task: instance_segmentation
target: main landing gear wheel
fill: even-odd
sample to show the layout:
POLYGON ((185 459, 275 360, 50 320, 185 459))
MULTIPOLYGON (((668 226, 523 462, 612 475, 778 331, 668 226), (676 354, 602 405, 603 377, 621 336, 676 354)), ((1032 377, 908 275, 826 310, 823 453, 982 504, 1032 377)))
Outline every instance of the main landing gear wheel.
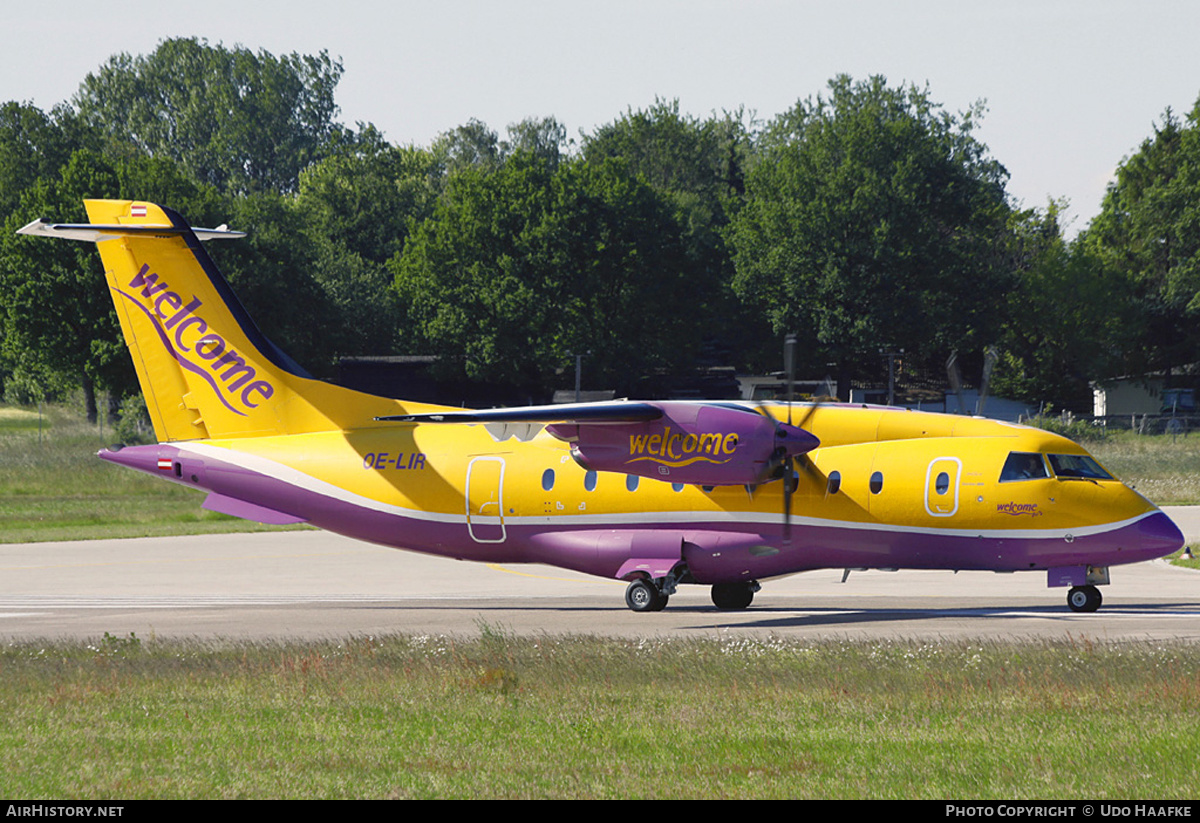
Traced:
POLYGON ((719 610, 739 610, 746 609, 752 602, 755 590, 752 584, 736 582, 714 584, 711 589, 711 597, 714 604, 719 610))
POLYGON ((654 583, 643 578, 639 578, 630 583, 626 591, 625 597, 628 608, 636 612, 653 612, 662 611, 668 603, 668 597, 654 583))
POLYGON ((1095 612, 1100 606, 1102 602, 1102 595, 1098 588, 1093 585, 1070 588, 1067 597, 1068 606, 1071 610, 1077 612, 1095 612))

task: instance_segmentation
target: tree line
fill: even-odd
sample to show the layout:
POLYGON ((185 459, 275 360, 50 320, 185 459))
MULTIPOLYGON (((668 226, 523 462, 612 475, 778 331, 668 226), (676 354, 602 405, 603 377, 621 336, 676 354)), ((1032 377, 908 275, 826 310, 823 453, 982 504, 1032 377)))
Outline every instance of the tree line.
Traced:
POLYGON ((92 418, 102 390, 115 402, 138 391, 94 250, 83 244, 50 244, 14 235, 17 228, 38 217, 82 222, 85 196, 149 200, 173 207, 196 225, 230 224, 250 237, 210 252, 267 334, 316 375, 329 375, 337 356, 435 354, 442 377, 507 384, 540 399, 569 380, 560 373, 586 350, 588 383, 634 396, 654 393, 654 378, 721 364, 758 371, 778 369, 782 334, 798 335, 801 373, 834 375, 843 398, 854 380, 878 382, 887 369, 879 350, 903 349, 906 372, 942 375, 952 352, 974 373, 988 347, 999 352, 992 391, 1057 408, 1088 409, 1091 379, 1180 369, 1196 361, 1200 288, 1200 103, 1182 119, 1168 109, 1143 144, 1121 162, 1098 216, 1071 241, 1063 234, 1061 202, 1020 209, 1006 192, 1007 172, 975 135, 983 106, 949 113, 926 88, 844 76, 765 122, 742 110, 694 118, 663 99, 573 138, 554 117, 524 120, 500 133, 475 119, 420 146, 390 144, 372 124, 342 125, 334 99, 343 65, 326 55, 281 55, 173 38, 146 56, 117 55, 83 80, 75 97, 47 111, 13 100, 0 109, 0 382, 9 401, 26 401, 82 387, 92 418))

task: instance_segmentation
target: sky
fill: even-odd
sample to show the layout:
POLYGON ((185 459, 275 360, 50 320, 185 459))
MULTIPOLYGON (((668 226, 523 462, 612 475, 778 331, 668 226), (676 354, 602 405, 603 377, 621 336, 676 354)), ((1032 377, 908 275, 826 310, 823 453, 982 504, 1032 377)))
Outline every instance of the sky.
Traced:
POLYGON ((1116 166, 1150 136, 1168 107, 1184 116, 1200 98, 1200 4, 1189 0, 841 0, 740 0, 557 0, 409 0, 333 2, 329 0, 209 0, 196 4, 112 4, 61 0, 49 5, 6 3, 0 19, 0 101, 22 100, 47 109, 70 99, 83 79, 117 53, 147 54, 165 37, 192 37, 269 52, 311 54, 326 50, 345 66, 337 94, 342 123, 373 122, 392 143, 427 145, 439 134, 476 118, 498 131, 527 117, 555 116, 574 137, 660 100, 678 100, 681 110, 697 117, 743 108, 765 121, 822 91, 831 77, 884 75, 893 86, 909 82, 928 89, 930 99, 956 114, 984 100, 987 112, 976 134, 1010 173, 1008 192, 1020 207, 1044 207, 1051 198, 1068 200, 1069 234, 1079 231, 1097 213, 1116 166))

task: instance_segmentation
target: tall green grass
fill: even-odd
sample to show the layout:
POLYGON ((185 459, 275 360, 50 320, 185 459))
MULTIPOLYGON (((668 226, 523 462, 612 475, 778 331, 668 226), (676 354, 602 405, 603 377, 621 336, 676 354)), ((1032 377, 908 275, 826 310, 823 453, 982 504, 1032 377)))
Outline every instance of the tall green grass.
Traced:
POLYGON ((515 638, 485 626, 477 639, 404 636, 356 639, 308 646, 165 643, 110 637, 84 645, 22 644, 0 650, 0 794, 26 798, 996 798, 1193 799, 1200 746, 1200 704, 1195 699, 1200 647, 1155 645, 790 642, 776 639, 628 640, 576 637, 515 638))
POLYGON ((1200 505, 1200 433, 1175 437, 1168 435, 1139 435, 1121 430, 1102 439, 1084 444, 1112 473, 1159 505, 1200 505))
POLYGON ((0 543, 265 530, 273 528, 200 509, 204 497, 193 490, 108 463, 95 455, 107 442, 98 427, 88 425, 80 416, 60 406, 45 410, 39 435, 37 411, 0 409, 0 543))
POLYGON ((0 406, 0 434, 32 431, 36 432, 49 428, 51 421, 41 410, 34 410, 0 406))

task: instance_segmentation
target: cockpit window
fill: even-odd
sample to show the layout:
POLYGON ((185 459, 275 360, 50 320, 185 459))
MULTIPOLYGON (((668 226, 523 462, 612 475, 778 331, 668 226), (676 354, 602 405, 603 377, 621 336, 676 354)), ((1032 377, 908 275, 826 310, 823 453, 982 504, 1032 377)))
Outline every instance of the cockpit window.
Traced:
POLYGON ((1049 474, 1043 456, 1039 453, 1012 452, 1007 458, 1000 477, 1000 482, 1006 482, 1048 478, 1049 474))
POLYGON ((1095 459, 1086 455, 1050 454, 1048 456, 1055 475, 1060 478, 1077 478, 1093 480, 1110 480, 1114 479, 1095 459))

